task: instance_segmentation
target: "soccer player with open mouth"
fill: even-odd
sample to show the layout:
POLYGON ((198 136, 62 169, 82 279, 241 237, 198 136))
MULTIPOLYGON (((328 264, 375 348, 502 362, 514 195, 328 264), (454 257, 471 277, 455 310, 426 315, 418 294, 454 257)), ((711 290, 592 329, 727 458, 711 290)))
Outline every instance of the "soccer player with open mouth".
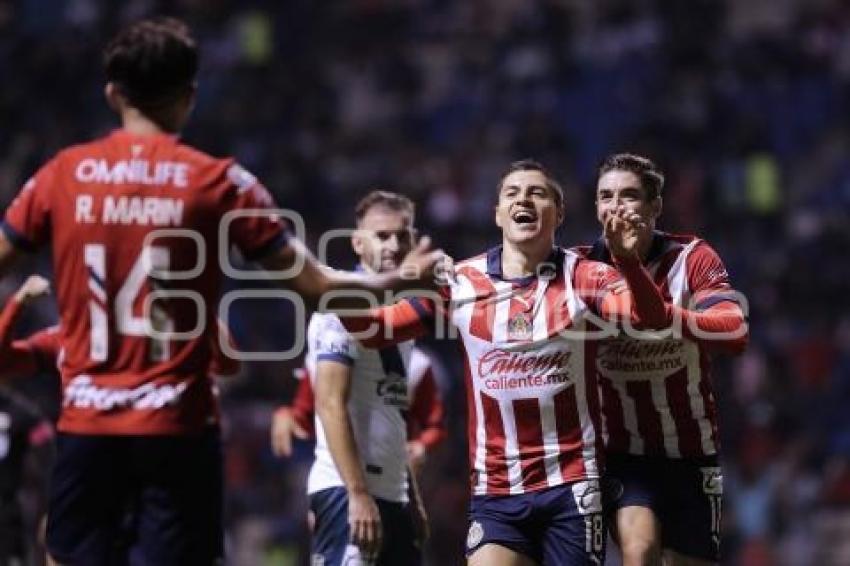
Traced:
MULTIPOLYGON (((682 566, 715 564, 720 561, 721 513, 723 478, 718 460, 718 436, 716 410, 710 375, 711 357, 717 353, 739 353, 746 347, 748 331, 738 294, 733 291, 724 263, 707 242, 694 236, 668 234, 654 228, 661 211, 664 176, 653 161, 638 155, 624 153, 608 156, 600 165, 596 191, 597 218, 603 225, 614 211, 625 209, 641 219, 636 223, 639 255, 666 299, 675 307, 678 334, 650 340, 624 335, 600 344, 597 361, 606 438, 607 472, 613 488, 611 527, 626 566, 660 563, 682 566)), ((590 259, 609 263, 613 262, 604 234, 594 245, 576 249, 590 259)))
POLYGON ((520 565, 538 563, 557 565, 600 564, 604 561, 605 530, 600 483, 603 466, 603 445, 596 373, 593 365, 598 338, 616 332, 615 322, 660 329, 668 323, 669 310, 636 255, 636 216, 620 209, 608 218, 604 231, 623 278, 610 266, 585 259, 578 254, 555 246, 555 232, 564 215, 563 191, 542 165, 529 160, 513 163, 499 183, 495 221, 502 231, 502 245, 458 263, 439 293, 408 300, 344 320, 349 330, 359 333, 364 344, 376 347, 436 331, 439 336, 449 323, 459 332, 465 367, 472 497, 470 504, 467 555, 471 565, 520 565))

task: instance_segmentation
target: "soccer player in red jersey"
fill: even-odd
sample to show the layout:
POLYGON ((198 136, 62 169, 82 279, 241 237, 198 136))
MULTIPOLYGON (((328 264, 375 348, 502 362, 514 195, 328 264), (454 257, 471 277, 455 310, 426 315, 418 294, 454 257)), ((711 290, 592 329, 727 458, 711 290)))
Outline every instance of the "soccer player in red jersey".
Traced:
MULTIPOLYGON (((414 474, 421 468, 427 457, 427 453, 434 449, 447 435, 444 416, 445 410, 429 356, 420 349, 414 347, 411 363, 411 372, 408 376, 408 388, 411 401, 407 422, 409 439, 407 444, 408 460, 414 474)), ((293 438, 305 440, 314 436, 315 399, 310 377, 305 368, 299 368, 298 373, 298 386, 291 404, 282 405, 274 413, 271 431, 272 451, 278 456, 291 456, 293 438)))
POLYGON ((207 373, 211 352, 209 333, 216 321, 215 306, 231 242, 250 260, 256 260, 309 303, 315 304, 325 291, 353 289, 376 294, 421 283, 401 276, 412 272, 425 281, 440 255, 421 241, 398 271, 374 275, 339 273, 325 268, 291 235, 275 212, 270 194, 256 178, 229 159, 216 159, 181 143, 177 136, 193 106, 198 58, 195 42, 185 25, 173 19, 142 20, 119 33, 105 49, 106 98, 121 119, 122 127, 103 138, 62 150, 36 173, 7 210, 0 237, 0 270, 5 270, 18 251, 51 245, 61 325, 63 406, 58 425, 58 455, 51 486, 47 541, 50 555, 61 564, 107 564, 119 518, 131 501, 138 507, 134 554, 149 564, 213 564, 221 560, 223 543, 220 498, 220 441, 207 425, 216 404, 207 373))
MULTIPOLYGON (((606 435, 608 474, 620 492, 613 502, 617 514, 612 526, 626 565, 659 564, 663 558, 664 564, 683 566, 717 563, 719 559, 722 477, 718 461, 718 438, 715 403, 710 376, 710 357, 717 352, 740 353, 747 343, 748 330, 738 296, 732 289, 727 271, 716 252, 701 238, 659 232, 654 228, 662 206, 663 174, 651 160, 633 154, 614 154, 600 165, 596 195, 597 216, 603 226, 615 211, 624 209, 640 218, 636 225, 639 255, 672 308, 678 334, 669 334, 663 339, 644 340, 627 334, 599 345, 597 362, 606 435)), ((578 249, 587 258, 612 264, 609 246, 604 235, 591 247, 578 249)))
POLYGON ((653 328, 666 325, 669 314, 659 292, 635 255, 636 238, 632 223, 637 219, 623 210, 609 218, 605 228, 626 281, 612 268, 554 245, 555 230, 563 219, 563 191, 542 166, 530 160, 514 163, 500 182, 494 221, 502 229, 502 245, 456 264, 453 276, 437 297, 413 299, 373 311, 369 316, 347 317, 346 324, 351 332, 372 331, 360 339, 367 345, 375 346, 423 335, 448 322, 460 333, 468 403, 469 454, 473 495, 470 506, 467 551, 471 565, 522 565, 536 563, 564 565, 601 564, 604 560, 604 525, 599 481, 603 468, 603 444, 594 360, 596 342, 588 332, 612 320, 626 320, 653 328))

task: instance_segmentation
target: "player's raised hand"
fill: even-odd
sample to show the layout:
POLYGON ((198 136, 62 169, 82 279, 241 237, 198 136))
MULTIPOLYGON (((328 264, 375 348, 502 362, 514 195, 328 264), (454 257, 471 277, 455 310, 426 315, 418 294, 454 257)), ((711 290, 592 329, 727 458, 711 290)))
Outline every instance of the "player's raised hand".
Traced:
POLYGON ((402 278, 409 282, 409 288, 421 287, 426 288, 432 288, 438 285, 438 278, 442 263, 447 255, 440 249, 433 249, 431 239, 427 236, 423 236, 416 245, 405 257, 399 268, 402 278))
POLYGON ((364 559, 370 562, 375 560, 380 552, 383 542, 383 536, 381 520, 378 508, 372 496, 365 492, 356 492, 348 491, 348 509, 351 543, 359 547, 364 559))
POLYGON ((36 298, 49 294, 50 290, 50 284, 48 280, 41 276, 37 275, 30 275, 17 291, 15 295, 16 300, 22 303, 27 303, 36 298))
POLYGON ((309 438, 309 433, 300 426, 297 422, 289 407, 282 407, 274 413, 272 422, 271 433, 271 439, 272 451, 275 456, 282 457, 290 457, 293 451, 293 437, 298 439, 305 440, 309 438))
POLYGON ((626 259, 634 260, 639 259, 639 238, 641 230, 645 228, 645 223, 638 214, 627 211, 622 207, 618 207, 615 211, 611 212, 605 220, 604 227, 604 233, 609 250, 614 258, 621 260, 626 259))

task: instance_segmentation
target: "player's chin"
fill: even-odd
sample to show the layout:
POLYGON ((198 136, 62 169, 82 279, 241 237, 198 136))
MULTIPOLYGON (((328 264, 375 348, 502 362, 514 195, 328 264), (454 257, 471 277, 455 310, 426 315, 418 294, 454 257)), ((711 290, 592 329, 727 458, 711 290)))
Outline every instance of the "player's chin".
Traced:
POLYGON ((514 224, 505 233, 507 240, 513 243, 530 243, 548 236, 542 226, 538 223, 529 223, 527 224, 514 224))

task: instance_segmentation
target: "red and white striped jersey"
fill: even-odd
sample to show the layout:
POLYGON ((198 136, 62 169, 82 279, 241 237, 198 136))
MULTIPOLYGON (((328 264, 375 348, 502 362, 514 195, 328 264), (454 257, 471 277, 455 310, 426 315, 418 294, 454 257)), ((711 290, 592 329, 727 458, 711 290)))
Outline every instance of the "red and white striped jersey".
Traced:
MULTIPOLYGON (((639 340, 622 335, 599 344, 596 364, 598 369, 604 419, 607 450, 617 453, 658 455, 674 458, 707 456, 718 452, 718 439, 715 402, 710 379, 710 356, 703 345, 687 339, 639 340)), ((702 311, 720 302, 735 301, 727 272, 717 253, 705 242, 692 236, 673 235, 657 232, 645 265, 667 301, 677 306, 702 311)), ((601 239, 593 247, 579 248, 578 252, 594 260, 610 262, 610 256, 601 239)))
MULTIPOLYGON (((598 310, 599 299, 620 280, 614 268, 579 257, 575 252, 555 249, 548 263, 550 271, 516 280, 504 280, 501 268, 501 248, 494 248, 485 254, 457 263, 455 278, 445 290, 448 317, 461 336, 468 403, 468 431, 473 494, 506 495, 535 491, 571 482, 600 477, 602 444, 598 389, 592 365, 595 342, 583 339, 589 313, 598 310)), ((434 304, 415 299, 411 302, 424 319, 434 319, 434 304)))
POLYGON ((0 229, 16 247, 26 250, 49 244, 52 249, 55 289, 61 323, 63 406, 58 425, 60 431, 73 434, 130 435, 186 434, 204 429, 216 404, 207 372, 213 355, 210 337, 217 327, 215 309, 223 280, 218 251, 234 245, 250 260, 284 247, 288 237, 283 221, 274 214, 273 198, 256 178, 229 159, 216 159, 179 142, 175 136, 160 134, 146 136, 118 130, 102 138, 63 150, 39 170, 10 205, 0 229))

